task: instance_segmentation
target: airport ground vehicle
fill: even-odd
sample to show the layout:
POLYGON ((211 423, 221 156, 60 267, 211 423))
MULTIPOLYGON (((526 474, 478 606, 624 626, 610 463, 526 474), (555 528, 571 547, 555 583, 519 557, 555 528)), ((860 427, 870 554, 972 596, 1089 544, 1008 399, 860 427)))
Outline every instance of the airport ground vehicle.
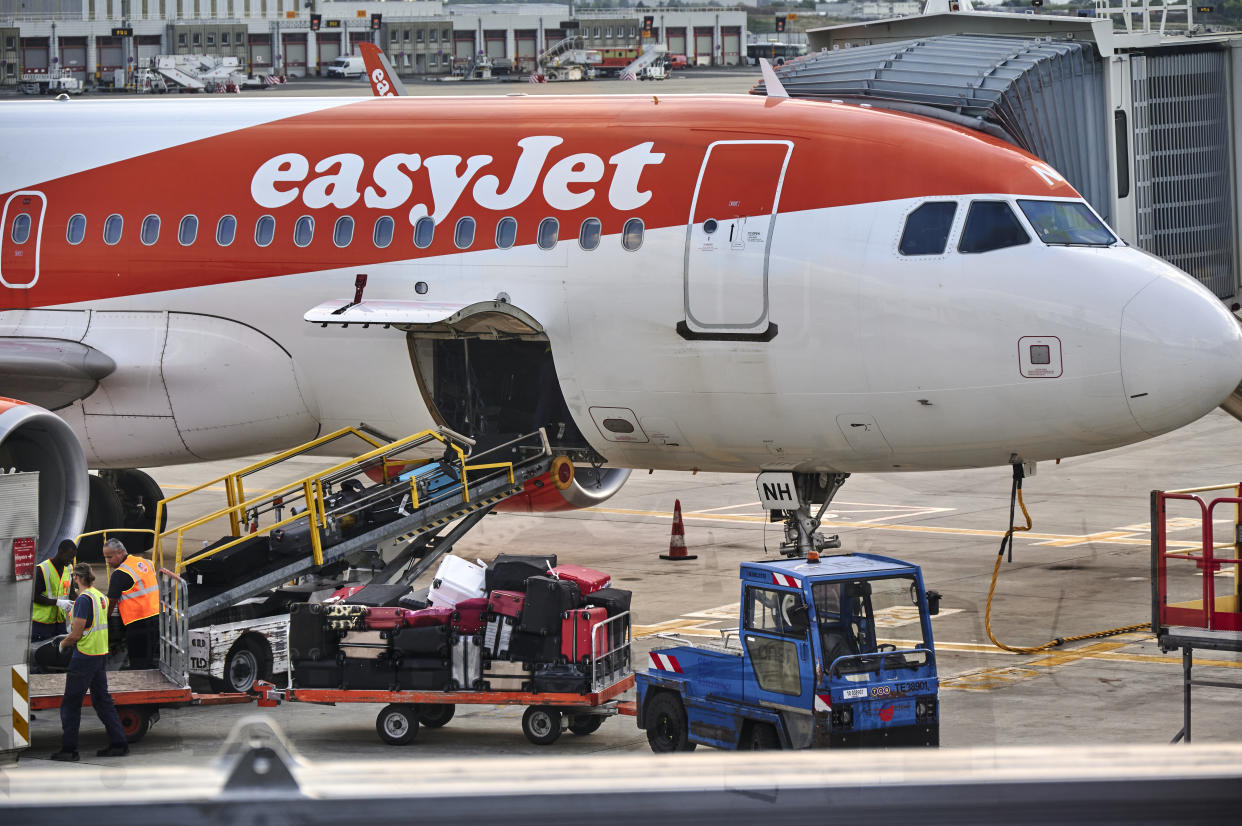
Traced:
POLYGON ((58 94, 65 93, 75 95, 81 95, 86 90, 82 81, 70 75, 24 74, 19 87, 22 93, 29 95, 58 94))
POLYGON ((938 612, 939 594, 925 590, 919 567, 894 559, 868 554, 844 555, 742 563, 741 623, 737 635, 728 634, 720 645, 687 644, 650 652, 650 669, 637 673, 637 722, 655 752, 689 751, 701 744, 728 749, 763 749, 895 745, 939 745, 938 683, 930 617, 938 612), (922 641, 905 650, 876 639, 877 621, 888 621, 906 617, 922 641))
POLYGON ((360 77, 366 71, 362 56, 343 56, 337 58, 326 67, 325 72, 327 77, 347 78, 360 77))

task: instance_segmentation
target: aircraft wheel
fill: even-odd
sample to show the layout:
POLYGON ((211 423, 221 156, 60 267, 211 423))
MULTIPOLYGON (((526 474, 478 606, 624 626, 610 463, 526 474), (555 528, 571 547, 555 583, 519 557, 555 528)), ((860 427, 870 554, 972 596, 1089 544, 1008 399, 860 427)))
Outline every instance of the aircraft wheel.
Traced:
POLYGON ((376 720, 376 730, 381 740, 388 745, 407 745, 415 740, 419 726, 417 711, 414 706, 403 704, 390 704, 381 710, 376 720))
MULTIPOLYGON (((123 524, 125 528, 148 530, 156 529, 155 520, 159 501, 164 498, 162 490, 151 476, 135 468, 115 471, 104 471, 100 477, 110 483, 119 495, 124 513, 123 524)), ((131 533, 120 536, 129 551, 146 551, 154 545, 154 536, 142 533, 131 533)), ((159 529, 163 529, 167 523, 166 512, 159 529)))
MULTIPOLYGON (((84 533, 124 527, 124 509, 119 495, 106 480, 95 474, 88 477, 89 497, 84 533)), ((78 561, 97 562, 102 560, 102 549, 104 540, 102 535, 86 537, 80 544, 77 557, 78 561)))

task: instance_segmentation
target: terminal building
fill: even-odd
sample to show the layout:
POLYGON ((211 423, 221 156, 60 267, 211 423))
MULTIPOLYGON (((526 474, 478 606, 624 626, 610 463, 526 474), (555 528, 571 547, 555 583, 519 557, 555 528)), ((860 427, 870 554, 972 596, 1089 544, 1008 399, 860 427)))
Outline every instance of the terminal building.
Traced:
POLYGON ((738 65, 744 58, 746 15, 741 7, 626 8, 573 12, 564 4, 461 5, 431 0, 384 2, 373 0, 57 0, 0 0, 0 85, 16 85, 23 74, 66 73, 86 83, 109 85, 117 70, 134 69, 160 54, 198 54, 235 58, 249 75, 312 76, 361 41, 375 42, 385 48, 398 72, 404 75, 445 75, 480 55, 493 60, 510 61, 516 71, 530 72, 539 53, 568 36, 582 37, 584 49, 638 49, 644 16, 653 16, 651 42, 665 45, 670 54, 685 55, 690 66, 738 65), (318 31, 312 31, 312 16, 318 16, 318 31))

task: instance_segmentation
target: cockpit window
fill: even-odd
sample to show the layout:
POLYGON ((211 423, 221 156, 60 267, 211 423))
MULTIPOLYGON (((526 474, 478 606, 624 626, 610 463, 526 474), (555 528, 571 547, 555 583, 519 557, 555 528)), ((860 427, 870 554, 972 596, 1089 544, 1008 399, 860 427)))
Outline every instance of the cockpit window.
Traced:
POLYGON ((1072 245, 1105 246, 1112 245, 1117 239, 1088 207, 1082 202, 1019 200, 1018 204, 1043 242, 1050 245, 1072 245))
POLYGON ((961 253, 981 253, 1029 243, 1029 237, 1021 225, 1007 202, 1001 201, 973 201, 969 209, 958 248, 961 253))
POLYGON ((899 244, 899 252, 905 256, 939 255, 944 252, 956 210, 956 201, 924 203, 908 215, 899 244))

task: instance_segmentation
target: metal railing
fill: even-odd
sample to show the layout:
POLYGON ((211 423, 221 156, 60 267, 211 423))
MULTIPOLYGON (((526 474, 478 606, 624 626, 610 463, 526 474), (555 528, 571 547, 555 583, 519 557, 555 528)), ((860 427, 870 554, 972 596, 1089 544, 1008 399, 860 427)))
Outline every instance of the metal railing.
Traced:
POLYGON ((1153 628, 1158 634, 1161 628, 1180 626, 1220 631, 1242 631, 1242 518, 1242 484, 1235 483, 1164 492, 1154 490, 1151 495, 1151 527, 1153 628), (1198 542, 1169 543, 1169 507, 1171 502, 1188 502, 1197 515, 1177 520, 1171 528, 1198 528, 1198 542), (1170 602, 1169 574, 1179 571, 1191 573, 1200 579, 1198 599, 1170 602), (1217 542, 1215 513, 1218 506, 1233 506, 1232 531, 1228 542, 1217 542), (1207 501, 1197 494, 1222 491, 1230 494, 1207 501), (1232 570, 1232 577, 1220 578, 1218 573, 1232 570), (1233 593, 1225 593, 1231 584, 1233 593))
POLYGON ((594 624, 591 629, 591 638, 592 642, 590 684, 591 692, 598 692, 614 684, 632 673, 631 630, 631 613, 627 611, 594 624), (601 639, 605 650, 601 651, 601 639))
POLYGON ((159 667, 162 674, 180 688, 188 685, 189 652, 188 647, 188 622, 186 611, 188 604, 188 594, 185 580, 170 571, 160 568, 157 574, 159 589, 159 624, 160 628, 159 643, 159 667))

